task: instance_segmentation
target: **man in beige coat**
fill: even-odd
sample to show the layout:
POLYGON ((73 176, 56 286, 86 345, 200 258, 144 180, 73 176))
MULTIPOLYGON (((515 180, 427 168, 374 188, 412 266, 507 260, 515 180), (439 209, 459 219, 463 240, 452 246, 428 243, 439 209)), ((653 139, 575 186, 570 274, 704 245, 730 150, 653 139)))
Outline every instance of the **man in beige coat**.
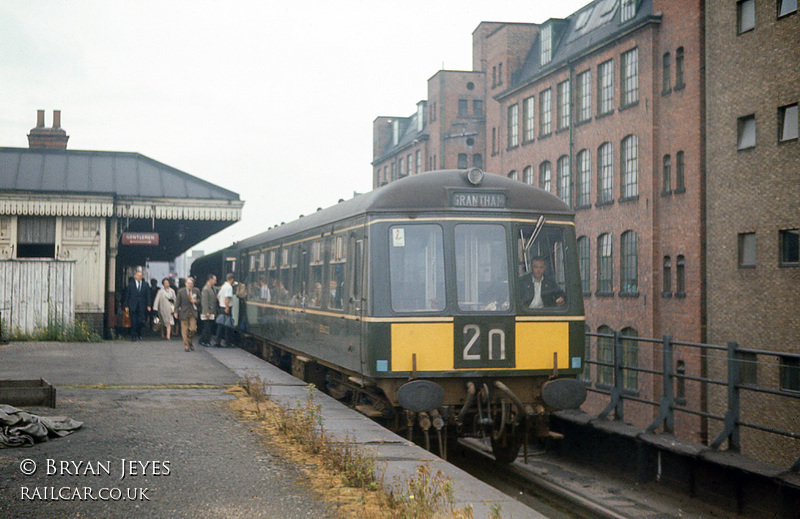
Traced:
POLYGON ((178 291, 175 309, 175 317, 181 320, 181 333, 183 338, 185 351, 194 351, 193 339, 197 329, 197 323, 198 315, 197 304, 200 300, 200 290, 194 287, 194 278, 188 277, 185 282, 185 287, 178 291))

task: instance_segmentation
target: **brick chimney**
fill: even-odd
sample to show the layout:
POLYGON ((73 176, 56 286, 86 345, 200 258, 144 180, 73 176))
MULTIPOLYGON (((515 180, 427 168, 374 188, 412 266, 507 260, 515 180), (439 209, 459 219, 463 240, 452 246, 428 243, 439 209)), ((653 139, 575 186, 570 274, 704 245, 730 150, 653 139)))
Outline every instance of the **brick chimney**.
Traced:
POLYGON ((53 110, 53 126, 50 128, 45 128, 45 114, 44 110, 37 110, 37 124, 35 128, 31 129, 28 135, 29 148, 36 149, 52 149, 65 150, 67 146, 67 142, 69 137, 61 127, 61 110, 53 110))

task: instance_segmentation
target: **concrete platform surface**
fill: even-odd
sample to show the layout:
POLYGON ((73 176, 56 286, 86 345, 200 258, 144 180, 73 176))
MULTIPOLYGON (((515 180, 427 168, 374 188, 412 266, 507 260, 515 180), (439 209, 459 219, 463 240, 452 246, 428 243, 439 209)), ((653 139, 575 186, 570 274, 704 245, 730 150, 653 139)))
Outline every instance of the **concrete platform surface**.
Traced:
MULTIPOLYGON (((196 347, 196 352, 185 353, 180 340, 139 342, 67 343, 20 343, 0 346, 0 379, 43 378, 57 387, 57 408, 26 408, 29 412, 45 416, 64 415, 84 422, 84 426, 74 434, 26 448, 0 449, 0 517, 218 517, 330 518, 334 513, 308 485, 301 470, 261 443, 248 424, 240 422, 225 405, 225 389, 245 374, 256 375, 269 383, 273 399, 285 405, 296 405, 308 396, 307 385, 243 350, 196 347)), ((375 454, 386 482, 413 475, 423 462, 453 478, 457 506, 473 505, 475 518, 487 517, 493 505, 499 504, 503 518, 538 518, 545 517, 412 443, 392 433, 335 400, 317 391, 313 398, 321 404, 325 428, 337 438, 349 438, 375 454)))

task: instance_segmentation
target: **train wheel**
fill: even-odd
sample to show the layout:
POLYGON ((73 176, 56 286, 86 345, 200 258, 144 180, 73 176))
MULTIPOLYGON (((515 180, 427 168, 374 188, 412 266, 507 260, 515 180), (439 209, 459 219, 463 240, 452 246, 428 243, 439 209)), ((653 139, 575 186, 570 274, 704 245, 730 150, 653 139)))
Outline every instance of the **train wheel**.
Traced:
POLYGON ((518 457, 519 451, 523 441, 523 435, 521 429, 517 427, 515 421, 516 417, 513 414, 511 402, 501 401, 499 407, 498 411, 493 418, 493 429, 491 435, 491 443, 493 455, 498 462, 503 463, 511 463, 518 457))
POLYGON ((506 434, 501 438, 496 440, 493 436, 491 440, 492 453, 497 461, 505 464, 512 463, 518 456, 523 439, 521 434, 516 433, 514 434, 506 434))

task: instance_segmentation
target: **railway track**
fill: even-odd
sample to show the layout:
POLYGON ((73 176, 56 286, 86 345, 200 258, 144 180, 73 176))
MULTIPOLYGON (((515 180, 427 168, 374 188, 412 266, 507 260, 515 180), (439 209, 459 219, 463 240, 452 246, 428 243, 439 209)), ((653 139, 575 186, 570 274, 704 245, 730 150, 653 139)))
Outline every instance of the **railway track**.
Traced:
POLYGON ((604 504, 544 478, 537 474, 520 460, 511 464, 503 464, 495 462, 489 447, 478 440, 470 439, 462 439, 458 441, 461 449, 460 455, 451 456, 448 461, 469 473, 551 519, 632 519, 636 516, 627 515, 604 504))

